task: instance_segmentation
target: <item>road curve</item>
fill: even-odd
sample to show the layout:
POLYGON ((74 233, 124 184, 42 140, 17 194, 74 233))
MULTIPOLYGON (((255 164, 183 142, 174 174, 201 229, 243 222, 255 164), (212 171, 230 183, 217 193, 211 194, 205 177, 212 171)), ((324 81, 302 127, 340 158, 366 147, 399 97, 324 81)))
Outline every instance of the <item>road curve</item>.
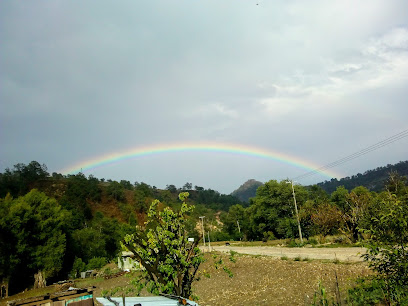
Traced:
MULTIPOLYGON (((310 248, 306 247, 298 248, 278 247, 262 246, 250 246, 246 247, 234 246, 212 246, 211 249, 215 251, 229 253, 231 250, 241 254, 258 255, 281 257, 285 256, 289 258, 296 258, 296 257, 313 259, 328 260, 339 260, 343 262, 356 262, 363 261, 361 255, 366 253, 366 249, 359 247, 321 248, 310 248)), ((205 251, 208 251, 208 247, 206 248, 201 248, 205 251)))

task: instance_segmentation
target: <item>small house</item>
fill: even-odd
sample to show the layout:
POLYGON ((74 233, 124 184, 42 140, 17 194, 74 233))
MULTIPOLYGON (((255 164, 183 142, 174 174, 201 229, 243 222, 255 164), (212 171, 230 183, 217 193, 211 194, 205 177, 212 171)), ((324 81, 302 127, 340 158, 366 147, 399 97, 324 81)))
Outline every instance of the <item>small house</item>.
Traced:
POLYGON ((122 255, 118 257, 118 268, 122 270, 122 271, 126 271, 137 270, 141 269, 141 267, 140 263, 136 260, 134 259, 134 255, 132 252, 128 251, 124 251, 120 254, 122 255))

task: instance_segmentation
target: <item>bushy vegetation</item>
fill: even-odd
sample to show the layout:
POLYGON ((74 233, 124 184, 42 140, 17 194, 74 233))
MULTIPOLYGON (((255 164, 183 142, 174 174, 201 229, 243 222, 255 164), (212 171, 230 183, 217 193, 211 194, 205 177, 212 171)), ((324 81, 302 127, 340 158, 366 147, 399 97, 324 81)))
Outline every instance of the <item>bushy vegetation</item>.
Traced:
POLYGON ((138 224, 144 224, 152 201, 156 198, 162 201, 160 209, 165 205, 179 211, 182 206, 178 198, 178 192, 190 189, 191 196, 189 201, 196 204, 196 209, 185 221, 186 231, 197 240, 201 237, 196 228, 198 216, 206 216, 209 222, 214 220, 214 210, 226 209, 241 201, 229 195, 223 195, 213 190, 197 186, 193 188, 191 183, 186 183, 181 189, 169 184, 165 191, 141 182, 131 183, 125 180, 117 181, 101 179, 81 173, 65 176, 57 173, 49 174, 46 166, 34 161, 27 165, 20 163, 0 174, 0 280, 10 284, 10 294, 26 288, 34 284, 34 275, 41 275, 40 279, 51 281, 67 277, 68 273, 79 276, 80 272, 91 269, 100 268, 101 264, 115 258, 121 250, 120 243, 127 233, 131 233, 138 224))

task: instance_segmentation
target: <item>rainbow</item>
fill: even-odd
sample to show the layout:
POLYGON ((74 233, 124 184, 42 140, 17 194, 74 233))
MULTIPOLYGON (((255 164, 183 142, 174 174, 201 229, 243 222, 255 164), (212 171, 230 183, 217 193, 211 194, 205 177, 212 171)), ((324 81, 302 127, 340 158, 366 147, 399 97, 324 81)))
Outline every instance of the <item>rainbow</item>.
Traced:
MULTIPOLYGON (((107 165, 145 156, 179 152, 200 152, 221 153, 248 156, 258 158, 263 158, 285 163, 309 171, 313 171, 317 169, 321 166, 288 154, 284 154, 277 152, 256 147, 232 144, 202 143, 184 143, 182 144, 162 144, 132 148, 126 151, 110 153, 79 162, 60 170, 60 173, 67 174, 73 174, 79 172, 84 172, 107 165)), ((335 177, 341 177, 341 175, 332 171, 326 170, 317 172, 330 178, 335 177)))

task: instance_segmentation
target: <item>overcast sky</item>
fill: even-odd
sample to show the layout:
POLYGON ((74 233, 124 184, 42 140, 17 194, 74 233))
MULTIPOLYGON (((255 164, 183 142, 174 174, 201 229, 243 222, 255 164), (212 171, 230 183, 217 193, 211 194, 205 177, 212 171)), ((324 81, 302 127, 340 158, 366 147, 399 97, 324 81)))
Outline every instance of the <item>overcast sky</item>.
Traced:
MULTIPOLYGON (((327 1, 201 0, 169 1, 4 1, 0 5, 0 170, 34 160, 47 165, 49 172, 58 172, 83 161, 136 148, 181 143, 209 143, 251 147, 294 157, 307 163, 321 167, 408 129, 408 4, 406 0, 327 1)), ((213 152, 165 152, 90 169, 84 172, 101 178, 145 182, 163 189, 168 183, 180 187, 186 182, 227 193, 231 192, 248 179, 264 180, 292 178, 304 174, 308 169, 272 159, 213 152)), ((408 137, 407 137, 330 170, 342 177, 408 159, 408 137)), ((298 183, 309 184, 326 180, 327 176, 316 175, 298 183)))

